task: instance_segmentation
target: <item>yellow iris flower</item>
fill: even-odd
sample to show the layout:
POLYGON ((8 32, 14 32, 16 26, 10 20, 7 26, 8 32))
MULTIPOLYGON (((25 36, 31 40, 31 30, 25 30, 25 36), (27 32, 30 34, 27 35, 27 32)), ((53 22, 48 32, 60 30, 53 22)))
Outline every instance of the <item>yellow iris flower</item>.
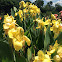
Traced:
POLYGON ((3 28, 5 32, 5 34, 8 34, 8 31, 13 28, 15 28, 16 19, 15 21, 13 17, 14 16, 9 16, 8 14, 4 16, 4 22, 3 20, 4 25, 3 23, 3 28))
POLYGON ((50 51, 47 51, 47 54, 50 55, 54 53, 58 48, 59 44, 57 43, 57 39, 55 43, 52 47, 50 44, 50 51))
POLYGON ((39 16, 40 12, 40 8, 39 8, 35 5, 29 2, 26 2, 26 3, 23 1, 22 1, 18 4, 20 5, 19 9, 20 8, 18 12, 15 13, 15 15, 16 17, 18 13, 22 22, 24 17, 24 21, 28 16, 31 16, 33 19, 35 17, 36 19, 37 13, 39 16))
POLYGON ((21 27, 16 27, 18 28, 9 30, 8 34, 9 38, 11 38, 13 41, 13 45, 16 51, 19 51, 24 45, 26 40, 28 46, 30 46, 31 42, 29 38, 24 35, 24 29, 21 27))
POLYGON ((38 56, 35 56, 35 60, 32 62, 50 62, 51 60, 49 56, 49 55, 43 53, 43 51, 39 50, 38 52, 38 56))

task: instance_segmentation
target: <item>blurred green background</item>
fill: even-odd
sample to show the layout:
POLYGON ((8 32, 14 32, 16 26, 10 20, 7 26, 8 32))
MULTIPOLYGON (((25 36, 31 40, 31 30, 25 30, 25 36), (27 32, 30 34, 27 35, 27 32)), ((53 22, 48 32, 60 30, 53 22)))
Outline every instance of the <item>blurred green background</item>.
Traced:
MULTIPOLYGON (((41 10, 43 16, 48 16, 52 11, 53 15, 55 12, 56 14, 60 11, 62 10, 62 6, 60 4, 56 3, 54 7, 52 4, 53 4, 53 1, 46 2, 48 3, 46 4, 45 5, 44 0, 37 0, 33 2, 31 3, 33 3, 38 6, 41 10), (54 9, 54 10, 53 11, 53 9, 54 9)), ((23 0, 0 0, 0 16, 2 16, 8 13, 10 14, 11 8, 15 7, 14 6, 18 8, 19 6, 19 2, 23 0)), ((24 0, 25 2, 30 1, 30 2, 32 1, 28 0, 24 0)))

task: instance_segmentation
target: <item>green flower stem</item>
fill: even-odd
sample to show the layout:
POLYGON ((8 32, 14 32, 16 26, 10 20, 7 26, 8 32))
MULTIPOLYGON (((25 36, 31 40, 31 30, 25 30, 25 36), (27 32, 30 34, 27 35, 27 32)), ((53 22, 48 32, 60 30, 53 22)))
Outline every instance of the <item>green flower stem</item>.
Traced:
POLYGON ((13 52, 14 62, 16 62, 15 50, 13 50, 13 52))

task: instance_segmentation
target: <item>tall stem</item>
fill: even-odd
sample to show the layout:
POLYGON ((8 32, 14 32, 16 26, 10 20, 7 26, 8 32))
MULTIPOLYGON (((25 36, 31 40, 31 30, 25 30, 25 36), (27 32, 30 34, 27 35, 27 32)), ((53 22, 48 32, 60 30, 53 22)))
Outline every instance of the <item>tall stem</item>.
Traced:
POLYGON ((14 62, 16 62, 15 50, 13 50, 13 52, 14 62))

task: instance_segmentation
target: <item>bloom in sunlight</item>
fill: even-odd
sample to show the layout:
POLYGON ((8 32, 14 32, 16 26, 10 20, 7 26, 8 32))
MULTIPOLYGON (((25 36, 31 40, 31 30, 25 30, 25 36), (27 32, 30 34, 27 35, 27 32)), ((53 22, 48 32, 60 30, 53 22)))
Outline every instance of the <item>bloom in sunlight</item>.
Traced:
POLYGON ((15 21, 13 17, 14 16, 9 16, 8 14, 4 16, 4 22, 3 20, 4 25, 3 23, 3 28, 5 32, 5 34, 8 34, 8 31, 13 28, 15 28, 16 19, 15 21))
POLYGON ((19 3, 20 7, 18 8, 22 8, 26 7, 26 5, 24 1, 22 1, 19 3))
POLYGON ((23 49, 21 48, 25 45, 25 41, 26 41, 28 46, 30 46, 31 42, 29 38, 28 37, 24 35, 24 29, 21 27, 16 27, 18 28, 9 30, 8 35, 10 39, 11 37, 13 44, 13 45, 16 51, 19 51, 21 49, 23 49))
POLYGON ((20 5, 19 10, 19 11, 15 13, 15 17, 16 15, 17 17, 18 13, 22 22, 24 18, 24 20, 30 16, 30 17, 34 19, 35 17, 36 19, 37 14, 39 17, 40 13, 40 8, 39 8, 35 5, 29 2, 26 2, 26 3, 23 1, 22 1, 18 4, 20 5))
POLYGON ((59 18, 56 22, 56 20, 52 20, 52 24, 53 24, 51 28, 50 26, 50 30, 53 31, 54 35, 54 38, 58 38, 57 37, 62 30, 62 24, 60 23, 61 21, 59 18))
POLYGON ((49 55, 43 53, 43 51, 39 50, 38 52, 38 56, 35 56, 35 60, 32 62, 51 62, 51 60, 49 56, 49 55))
POLYGON ((35 20, 32 21, 36 21, 38 23, 38 27, 35 28, 38 29, 40 28, 41 30, 43 26, 44 28, 45 22, 43 21, 43 17, 42 19, 38 18, 35 20))
POLYGON ((57 48, 57 53, 54 57, 54 59, 53 57, 54 61, 58 62, 62 62, 62 45, 59 45, 58 50, 57 48))
POLYGON ((51 14, 51 19, 53 20, 57 18, 53 15, 55 14, 51 14))
POLYGON ((54 53, 58 48, 59 44, 57 42, 57 40, 56 40, 54 45, 52 46, 51 44, 48 52, 47 50, 47 54, 50 55, 54 53))

